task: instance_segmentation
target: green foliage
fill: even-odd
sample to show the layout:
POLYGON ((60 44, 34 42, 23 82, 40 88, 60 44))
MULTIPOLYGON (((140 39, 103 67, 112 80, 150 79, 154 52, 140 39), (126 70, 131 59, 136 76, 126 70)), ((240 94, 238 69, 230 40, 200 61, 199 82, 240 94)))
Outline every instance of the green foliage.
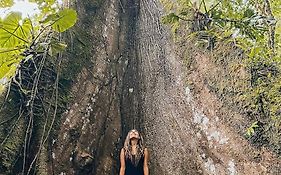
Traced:
MULTIPOLYGON (((31 172, 26 174, 34 174, 37 170, 32 169, 37 167, 47 173, 45 164, 47 161, 47 150, 38 146, 46 146, 54 125, 56 118, 65 111, 63 102, 60 96, 64 94, 68 94, 69 89, 60 89, 62 85, 60 81, 61 65, 62 58, 60 52, 64 51, 67 46, 62 40, 63 35, 61 33, 72 27, 77 22, 77 15, 75 11, 71 9, 59 9, 55 0, 51 1, 31 1, 37 2, 42 13, 36 16, 29 18, 22 18, 21 13, 13 12, 3 19, 0 19, 0 91, 4 91, 4 85, 10 84, 12 90, 5 97, 2 93, 3 98, 8 97, 5 106, 10 102, 14 103, 16 107, 11 110, 14 111, 21 110, 23 115, 18 121, 10 120, 11 116, 5 116, 6 113, 11 114, 5 107, 2 109, 1 122, 6 124, 0 126, 1 131, 0 138, 1 142, 0 149, 0 173, 9 174, 17 174, 24 170, 31 172), (35 160, 37 155, 41 156, 37 161, 31 164, 30 161, 35 160), (26 138, 33 140, 29 143, 25 142, 26 138), (28 125, 31 120, 34 124, 28 125)), ((40 170, 39 174, 43 174, 40 170)))
POLYGON ((2 79, 4 78, 9 79, 14 75, 17 68, 18 64, 20 60, 18 59, 13 59, 12 61, 8 61, 2 64, 0 68, 0 75, 2 78, 2 79))
POLYGON ((64 51, 67 46, 66 44, 58 41, 54 39, 50 42, 50 47, 49 54, 50 56, 54 56, 63 51, 64 51))
POLYGON ((57 3, 56 0, 29 0, 29 2, 32 2, 38 4, 40 11, 41 9, 42 14, 53 14, 55 13, 58 6, 57 7, 57 3))
MULTIPOLYGON (((177 29, 184 25, 190 29, 187 33, 189 38, 197 38, 197 43, 208 42, 207 46, 222 43, 228 43, 237 50, 241 50, 244 56, 243 65, 249 75, 249 80, 243 80, 245 82, 237 83, 244 86, 231 87, 236 91, 234 104, 238 104, 242 107, 241 111, 247 111, 246 113, 253 122, 247 130, 247 135, 252 136, 258 127, 257 122, 263 123, 262 129, 264 132, 262 137, 266 137, 271 145, 275 145, 274 149, 280 152, 281 114, 281 47, 281 24, 280 20, 275 20, 281 18, 281 1, 277 0, 272 0, 268 5, 266 1, 260 0, 255 0, 245 1, 241 0, 235 1, 223 0, 201 1, 184 1, 186 4, 180 1, 166 0, 161 0, 168 14, 162 18, 162 23, 171 25, 172 31, 176 33, 173 26, 177 23, 177 29), (273 47, 269 42, 274 40, 273 47)), ((231 70, 227 70, 229 62, 220 57, 219 59, 225 61, 225 71, 232 75, 231 70)), ((230 87, 223 87, 223 90, 219 93, 223 94, 225 89, 230 87)), ((242 80, 236 79, 232 81, 238 82, 242 80)))
POLYGON ((66 48, 66 44, 62 43, 55 37, 56 35, 52 34, 53 37, 48 44, 43 38, 50 37, 50 28, 56 32, 63 32, 69 29, 76 23, 77 19, 77 14, 75 10, 71 9, 62 9, 57 12, 53 9, 53 5, 56 1, 52 0, 48 1, 29 1, 38 3, 42 10, 42 14, 37 18, 32 19, 28 18, 22 18, 20 13, 14 12, 11 13, 2 20, 0 20, 0 87, 0 94, 4 89, 4 85, 14 76, 18 66, 23 59, 27 60, 33 57, 26 56, 24 52, 31 49, 36 52, 41 52, 48 47, 48 51, 49 55, 54 56, 66 48), (45 16, 44 21, 40 18, 45 16), (42 24, 38 27, 39 22, 42 24))
POLYGON ((30 20, 26 18, 24 19, 21 18, 21 14, 15 12, 10 14, 0 22, 0 75, 0 79, 5 79, 7 80, 11 78, 15 73, 17 67, 19 63, 23 58, 24 57, 20 54, 31 44, 31 37, 32 25, 30 20))
POLYGON ((58 32, 63 32, 72 27, 76 22, 77 18, 77 14, 75 10, 71 9, 64 9, 55 14, 50 15, 44 20, 40 23, 46 24, 50 23, 53 29, 58 32))
POLYGON ((163 17, 162 20, 163 23, 166 24, 172 24, 179 21, 179 15, 178 17, 175 13, 172 13, 168 14, 169 15, 163 17))
POLYGON ((165 24, 170 24, 172 29, 173 33, 177 33, 176 32, 180 26, 179 19, 180 19, 179 16, 178 16, 173 13, 168 14, 170 15, 165 16, 162 18, 162 22, 165 24))
POLYGON ((0 3, 0 8, 11 7, 14 3, 14 1, 12 0, 1 0, 0 3))
POLYGON ((166 8, 169 13, 165 16, 163 18, 165 22, 173 25, 175 23, 177 18, 182 21, 186 21, 190 22, 190 25, 197 25, 196 28, 202 30, 207 30, 209 35, 220 36, 221 39, 228 38, 239 37, 248 38, 257 41, 263 38, 265 33, 268 29, 268 25, 265 25, 266 21, 265 17, 258 13, 255 9, 253 4, 241 1, 209 1, 206 5, 205 1, 199 1, 199 4, 188 1, 179 1, 175 2, 167 0, 162 0, 162 2, 166 8), (231 31, 230 33, 225 31, 231 31), (236 33, 234 36, 234 32, 236 33))
POLYGON ((259 123, 257 121, 253 123, 252 124, 247 130, 247 134, 248 136, 252 136, 255 132, 255 128, 256 128, 260 127, 256 124, 259 123))
POLYGON ((9 14, 0 24, 0 44, 1 48, 13 48, 26 45, 26 44, 30 44, 31 39, 31 35, 32 25, 30 20, 26 18, 24 19, 21 18, 21 14, 16 12, 9 14))

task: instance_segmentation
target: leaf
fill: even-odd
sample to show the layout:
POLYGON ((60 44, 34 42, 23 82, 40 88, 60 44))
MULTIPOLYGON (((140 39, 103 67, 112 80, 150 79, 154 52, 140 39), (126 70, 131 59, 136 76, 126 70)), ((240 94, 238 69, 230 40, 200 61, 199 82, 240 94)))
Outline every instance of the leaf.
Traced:
POLYGON ((44 23, 45 24, 51 21, 55 21, 58 17, 58 15, 56 14, 51 14, 49 15, 41 21, 40 22, 40 23, 44 23))
MULTIPOLYGON (((27 18, 23 20, 20 13, 12 12, 14 13, 10 13, 7 17, 0 21, 0 84, 4 85, 9 81, 11 77, 15 75, 16 70, 23 56, 20 55, 24 50, 26 48, 30 45, 31 41, 31 37, 32 27, 31 21, 27 18)), ((5 87, 1 87, 2 89, 5 87)))
POLYGON ((28 18, 24 19, 21 18, 21 14, 17 12, 12 12, 5 18, 3 20, 0 24, 0 46, 6 48, 14 48, 20 46, 29 44, 31 41, 31 36, 32 26, 31 22, 28 18))
POLYGON ((172 24, 172 28, 171 28, 173 33, 176 33, 177 31, 180 27, 180 23, 178 22, 174 22, 176 23, 172 24))
POLYGON ((247 134, 248 136, 252 136, 254 134, 255 130, 255 128, 258 128, 259 127, 257 123, 259 123, 257 121, 253 123, 252 124, 247 130, 247 134))
POLYGON ((248 56, 250 57, 248 58, 252 58, 258 54, 262 49, 261 47, 253 47, 250 52, 248 56))
POLYGON ((1 0, 0 3, 0 8, 4 8, 13 6, 14 2, 13 0, 1 0))
POLYGON ((0 66, 4 63, 8 61, 10 61, 14 59, 17 59, 21 52, 22 53, 24 49, 25 48, 16 48, 10 49, 0 48, 0 66))
POLYGON ((67 46, 66 44, 59 42, 53 41, 55 42, 51 42, 51 44, 49 52, 50 55, 53 56, 59 53, 60 52, 64 51, 67 46))
POLYGON ((77 19, 77 14, 75 10, 71 9, 65 9, 61 11, 60 10, 57 14, 53 14, 49 15, 46 19, 41 22, 44 23, 50 23, 51 21, 52 27, 53 29, 58 32, 63 32, 70 28, 76 23, 77 19))
POLYGON ((257 121, 253 123, 251 127, 254 128, 255 128, 259 127, 257 123, 259 123, 257 121))
POLYGON ((247 130, 247 134, 248 136, 252 136, 254 132, 255 131, 251 128, 248 128, 247 130))
POLYGON ((223 14, 224 13, 220 10, 215 9, 211 11, 211 17, 214 19, 220 19, 223 14))
POLYGON ((179 17, 174 13, 171 13, 163 17, 162 18, 162 22, 165 24, 173 24, 179 21, 179 17))
MULTIPOLYGON (((20 59, 16 59, 18 60, 12 60, 1 65, 0 70, 0 80, 2 80, 2 81, 6 79, 7 80, 9 80, 13 75, 14 77, 17 68, 20 61, 20 59)), ((2 82, 1 84, 3 84, 2 82)))
POLYGON ((254 14, 255 14, 253 9, 251 9, 247 8, 244 12, 243 17, 246 18, 250 18, 254 16, 254 14))

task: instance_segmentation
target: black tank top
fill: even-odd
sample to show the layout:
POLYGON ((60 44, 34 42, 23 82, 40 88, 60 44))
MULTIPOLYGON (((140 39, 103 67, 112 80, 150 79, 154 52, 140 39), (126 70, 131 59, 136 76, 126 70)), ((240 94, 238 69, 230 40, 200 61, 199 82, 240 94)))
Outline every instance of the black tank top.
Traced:
MULTIPOLYGON (((144 156, 142 155, 136 167, 129 158, 125 158, 125 175, 144 175, 143 167, 144 161, 144 156)), ((135 157, 133 154, 133 159, 134 161, 135 157)))

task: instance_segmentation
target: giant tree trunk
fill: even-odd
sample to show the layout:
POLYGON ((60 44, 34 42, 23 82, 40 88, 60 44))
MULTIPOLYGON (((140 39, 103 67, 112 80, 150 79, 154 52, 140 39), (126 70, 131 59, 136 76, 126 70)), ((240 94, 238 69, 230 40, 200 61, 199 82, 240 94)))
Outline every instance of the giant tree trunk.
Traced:
MULTIPOLYGON (((198 174, 255 174, 267 171, 265 163, 261 165, 251 161, 248 156, 252 149, 238 134, 228 134, 229 130, 221 123, 215 112, 217 108, 208 102, 202 110, 198 106, 200 99, 196 102, 186 84, 184 65, 175 52, 176 48, 172 40, 168 29, 162 25, 160 21, 163 9, 157 0, 113 0, 105 2, 94 15, 100 16, 86 27, 83 23, 79 27, 83 27, 94 35, 97 40, 93 46, 95 51, 89 56, 92 61, 91 68, 85 69, 80 73, 76 83, 73 87, 74 101, 69 111, 65 114, 55 146, 54 153, 56 157, 54 161, 54 168, 55 174, 62 172, 69 174, 96 174, 101 175, 118 174, 119 164, 118 155, 126 135, 130 129, 135 128, 139 130, 144 134, 146 145, 149 149, 151 154, 150 165, 150 171, 152 175, 158 175, 171 174, 175 175, 198 174), (90 154, 93 158, 83 157, 84 152, 90 154), (236 148, 237 144, 244 147, 243 151, 236 148), (71 161, 68 159, 73 156, 71 161)), ((92 18, 93 14, 87 3, 77 2, 76 6, 83 19, 92 18)), ((207 91, 208 98, 214 98, 207 91)))

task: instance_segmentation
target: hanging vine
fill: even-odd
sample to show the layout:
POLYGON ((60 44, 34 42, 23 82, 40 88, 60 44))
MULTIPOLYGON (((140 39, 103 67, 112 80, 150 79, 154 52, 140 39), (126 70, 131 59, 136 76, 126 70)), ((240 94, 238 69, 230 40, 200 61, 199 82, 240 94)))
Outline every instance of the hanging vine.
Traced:
MULTIPOLYGON (((76 23, 77 15, 75 11, 71 9, 62 9, 58 11, 52 7, 55 1, 48 3, 42 3, 45 1, 36 1, 40 6, 42 13, 33 19, 29 18, 22 18, 20 13, 13 12, 0 21, 0 75, 2 94, 5 93, 4 101, 1 107, 2 113, 10 107, 11 99, 15 99, 12 103, 13 108, 20 110, 14 116, 1 122, 4 129, 9 128, 7 134, 1 135, 0 155, 0 173, 14 174, 15 173, 29 174, 40 173, 38 169, 38 163, 39 159, 42 155, 43 147, 45 147, 55 122, 57 116, 58 110, 60 69, 62 60, 61 53, 66 47, 61 38, 61 33, 69 29, 76 23), (22 142, 23 148, 17 144, 10 145, 10 137, 15 136, 11 134, 20 130, 24 131, 17 137, 23 137, 23 141, 18 142, 22 142)), ((1 3, 1 8, 13 4, 8 2, 9 1, 1 3)))

